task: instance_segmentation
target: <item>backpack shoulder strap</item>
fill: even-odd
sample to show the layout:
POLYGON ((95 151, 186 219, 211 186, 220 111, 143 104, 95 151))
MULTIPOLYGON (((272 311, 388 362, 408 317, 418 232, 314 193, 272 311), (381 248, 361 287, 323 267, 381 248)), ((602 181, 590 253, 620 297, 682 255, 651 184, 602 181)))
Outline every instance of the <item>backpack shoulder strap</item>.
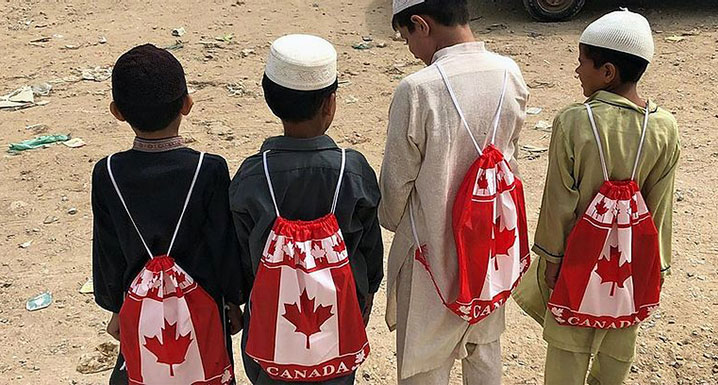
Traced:
POLYGON ((609 181, 609 175, 607 169, 603 147, 598 131, 592 110, 589 103, 585 103, 590 123, 596 140, 599 151, 601 165, 604 176, 604 181, 609 181))
POLYGON ((110 179, 117 194, 129 218, 141 241, 150 258, 154 258, 154 256, 147 244, 140 231, 129 210, 125 200, 120 190, 113 173, 111 163, 113 155, 109 155, 107 159, 107 168, 110 179))
POLYGON ((452 101, 459 115, 463 125, 467 131, 479 155, 482 155, 482 150, 472 132, 465 117, 464 113, 460 106, 457 98, 453 88, 450 83, 448 77, 442 67, 440 63, 436 62, 435 65, 441 76, 446 87, 448 91, 452 101))
POLYGON ((332 204, 331 213, 334 214, 336 210, 337 205, 342 182, 343 176, 345 172, 346 160, 346 149, 342 148, 341 151, 342 157, 341 162, 341 166, 338 180, 332 204))
POLYGON ((636 175, 638 166, 644 146, 647 129, 649 120, 650 110, 650 102, 647 100, 645 108, 645 115, 643 124, 641 137, 639 147, 633 169, 632 173, 631 180, 635 180, 636 175))
POLYGON ((203 161, 205 154, 204 152, 200 153, 200 154, 197 166, 188 192, 177 224, 170 243, 167 253, 168 257, 170 255, 182 222, 185 213, 191 198, 203 161))

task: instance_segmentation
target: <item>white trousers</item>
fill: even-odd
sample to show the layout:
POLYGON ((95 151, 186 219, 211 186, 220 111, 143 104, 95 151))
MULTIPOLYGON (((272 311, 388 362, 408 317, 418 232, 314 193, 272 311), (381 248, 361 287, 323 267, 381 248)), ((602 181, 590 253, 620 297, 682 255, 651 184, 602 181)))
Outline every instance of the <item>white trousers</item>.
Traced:
MULTIPOLYGON (((500 385, 502 376, 502 359, 501 355, 500 340, 492 343, 480 345, 472 344, 467 344, 467 349, 469 356, 462 360, 462 376, 464 385, 500 385)), ((448 360, 440 367, 428 372, 421 373, 403 380, 399 380, 399 385, 449 385, 451 371, 455 362, 453 358, 448 360)))

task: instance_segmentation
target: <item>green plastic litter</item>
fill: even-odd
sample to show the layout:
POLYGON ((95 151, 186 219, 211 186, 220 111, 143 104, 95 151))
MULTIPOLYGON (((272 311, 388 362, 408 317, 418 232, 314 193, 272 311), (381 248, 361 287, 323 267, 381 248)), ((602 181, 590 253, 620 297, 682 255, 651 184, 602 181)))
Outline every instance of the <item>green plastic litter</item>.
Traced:
POLYGON ((26 140, 19 143, 13 143, 9 144, 8 152, 19 152, 39 148, 49 144, 67 141, 71 139, 70 135, 56 134, 58 135, 46 135, 37 137, 33 139, 26 140))

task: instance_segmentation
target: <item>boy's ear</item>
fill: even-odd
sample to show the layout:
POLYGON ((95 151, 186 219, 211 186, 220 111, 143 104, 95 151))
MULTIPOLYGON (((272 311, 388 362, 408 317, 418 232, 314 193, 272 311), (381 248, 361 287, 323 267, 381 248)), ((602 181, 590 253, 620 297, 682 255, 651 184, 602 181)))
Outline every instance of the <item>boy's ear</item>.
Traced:
POLYGON ((188 116, 191 111, 193 107, 194 103, 193 98, 189 95, 187 95, 184 100, 182 107, 180 111, 183 116, 188 116))
POLYGON ((126 121, 124 117, 118 108, 115 102, 113 100, 110 105, 110 111, 115 118, 119 121, 121 122, 125 122, 126 121))
POLYGON ((410 19, 413 24, 415 28, 415 33, 419 33, 422 37, 428 37, 431 32, 431 26, 427 19, 419 15, 412 15, 410 19))
POLYGON ((620 79, 618 71, 618 68, 613 64, 609 62, 603 65, 602 70, 603 75, 605 84, 612 84, 615 80, 620 79))
POLYGON ((327 129, 333 120, 336 112, 337 105, 336 92, 334 92, 326 98, 323 104, 322 109, 322 114, 325 119, 327 123, 327 129))

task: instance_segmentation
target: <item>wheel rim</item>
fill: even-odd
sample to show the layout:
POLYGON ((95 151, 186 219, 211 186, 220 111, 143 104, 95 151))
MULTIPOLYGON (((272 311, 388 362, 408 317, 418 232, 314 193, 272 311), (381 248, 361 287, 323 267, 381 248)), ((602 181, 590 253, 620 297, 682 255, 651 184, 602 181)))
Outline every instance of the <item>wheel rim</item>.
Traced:
POLYGON ((539 7, 543 10, 550 13, 557 13, 562 12, 570 8, 575 2, 575 0, 537 0, 536 2, 539 7))

